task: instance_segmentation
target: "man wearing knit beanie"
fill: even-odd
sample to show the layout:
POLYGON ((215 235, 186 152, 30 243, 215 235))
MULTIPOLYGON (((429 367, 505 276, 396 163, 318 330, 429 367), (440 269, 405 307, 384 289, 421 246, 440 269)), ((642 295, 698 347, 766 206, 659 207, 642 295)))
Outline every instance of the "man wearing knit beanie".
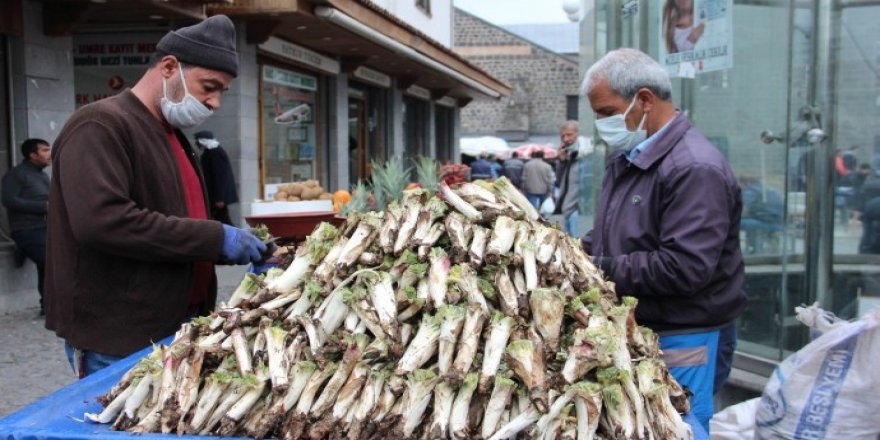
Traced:
POLYGON ((158 42, 152 65, 132 89, 80 108, 69 120, 57 138, 52 153, 53 166, 49 200, 46 287, 46 327, 65 340, 65 349, 74 372, 82 377, 171 334, 190 316, 207 314, 216 304, 214 263, 247 264, 263 260, 266 245, 249 232, 211 219, 202 172, 195 154, 181 130, 197 126, 220 107, 221 96, 238 73, 235 26, 229 18, 223 15, 209 18, 197 24, 169 32, 158 42))

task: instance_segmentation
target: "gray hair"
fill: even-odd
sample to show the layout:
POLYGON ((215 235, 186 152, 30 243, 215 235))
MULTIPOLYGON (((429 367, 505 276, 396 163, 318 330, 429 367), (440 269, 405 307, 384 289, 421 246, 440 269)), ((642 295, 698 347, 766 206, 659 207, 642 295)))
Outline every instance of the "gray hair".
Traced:
POLYGON ((572 120, 568 120, 560 126, 560 131, 568 129, 573 129, 579 132, 579 125, 578 121, 572 120))
POLYGON ((608 81, 612 91, 628 100, 634 97, 640 88, 646 88, 652 91, 656 96, 665 101, 671 99, 671 82, 667 73, 656 61, 646 54, 638 50, 629 48, 622 48, 608 53, 590 67, 586 74, 580 90, 582 96, 587 95, 600 80, 604 79, 608 81))

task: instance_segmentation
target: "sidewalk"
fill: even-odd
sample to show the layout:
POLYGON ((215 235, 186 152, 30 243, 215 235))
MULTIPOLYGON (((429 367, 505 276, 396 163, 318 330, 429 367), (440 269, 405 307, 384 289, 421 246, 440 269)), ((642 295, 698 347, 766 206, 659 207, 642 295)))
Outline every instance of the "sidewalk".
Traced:
MULTIPOLYGON (((34 308, 19 312, 0 316, 0 418, 71 383, 76 380, 64 354, 63 343, 54 333, 45 329, 43 318, 38 316, 38 309, 34 308)), ((217 269, 220 300, 226 300, 241 279, 245 270, 245 266, 224 266, 217 269)), ((34 290, 33 295, 38 295, 34 290)))

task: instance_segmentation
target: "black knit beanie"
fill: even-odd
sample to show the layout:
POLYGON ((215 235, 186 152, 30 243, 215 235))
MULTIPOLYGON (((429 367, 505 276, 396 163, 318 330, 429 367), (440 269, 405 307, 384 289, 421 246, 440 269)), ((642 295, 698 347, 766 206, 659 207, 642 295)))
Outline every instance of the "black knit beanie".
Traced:
POLYGON ((237 78, 239 64, 236 49, 236 43, 235 28, 233 23, 226 15, 214 15, 195 25, 168 32, 157 44, 158 51, 177 57, 180 62, 201 67, 225 72, 237 78))

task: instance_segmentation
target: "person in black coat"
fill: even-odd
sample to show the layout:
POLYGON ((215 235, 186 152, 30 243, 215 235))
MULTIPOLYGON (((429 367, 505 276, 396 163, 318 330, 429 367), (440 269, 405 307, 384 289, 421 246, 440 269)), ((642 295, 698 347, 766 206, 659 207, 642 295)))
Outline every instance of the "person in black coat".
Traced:
POLYGON ((236 190, 234 175, 231 164, 227 154, 214 137, 213 133, 209 131, 201 131, 195 134, 196 143, 201 151, 201 163, 206 185, 212 218, 226 224, 235 226, 229 215, 229 205, 239 202, 236 190))

